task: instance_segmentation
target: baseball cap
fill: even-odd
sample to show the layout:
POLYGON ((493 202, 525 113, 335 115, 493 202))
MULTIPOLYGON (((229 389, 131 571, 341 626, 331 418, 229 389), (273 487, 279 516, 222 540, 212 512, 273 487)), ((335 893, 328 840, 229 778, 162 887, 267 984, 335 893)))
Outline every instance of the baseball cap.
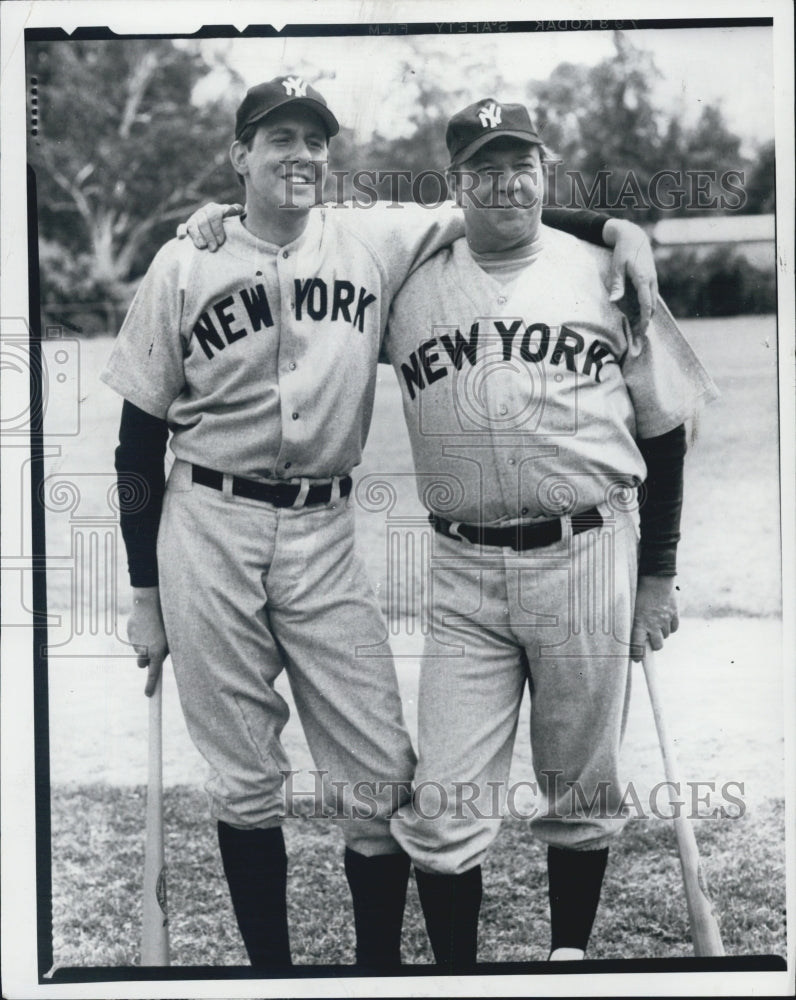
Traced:
POLYGON ((468 159, 480 148, 496 138, 508 136, 539 144, 544 143, 536 129, 525 106, 520 104, 502 104, 492 98, 487 98, 470 105, 452 116, 446 129, 446 144, 451 157, 451 167, 468 159))
POLYGON ((328 138, 339 133, 339 125, 335 117, 329 109, 323 96, 300 76, 296 74, 278 77, 250 88, 237 110, 236 117, 235 138, 239 139, 242 132, 247 126, 262 119, 277 109, 288 104, 294 104, 308 107, 320 117, 324 124, 328 138))

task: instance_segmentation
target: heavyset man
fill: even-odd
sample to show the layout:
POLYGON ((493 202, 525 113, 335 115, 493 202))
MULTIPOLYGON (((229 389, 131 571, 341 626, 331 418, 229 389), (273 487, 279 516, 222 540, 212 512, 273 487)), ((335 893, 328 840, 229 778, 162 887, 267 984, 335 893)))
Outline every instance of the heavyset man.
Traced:
MULTIPOLYGON (((102 378, 124 397, 116 465, 122 480, 134 475, 146 483, 144 505, 122 509, 122 522, 134 595, 129 634, 149 672, 147 692, 152 693, 165 654, 170 652, 189 733, 210 766, 209 798, 236 918, 252 965, 273 972, 289 966, 282 786, 288 763, 279 739, 288 711, 273 682, 285 668, 313 758, 325 775, 325 793, 345 787, 345 868, 353 899, 359 965, 382 970, 397 967, 409 863, 388 825, 396 787, 407 802, 415 759, 404 721, 391 658, 356 655, 356 647, 384 647, 386 631, 373 590, 354 552, 350 471, 358 464, 370 422, 377 361, 391 301, 413 266, 463 232, 460 214, 447 207, 432 213, 416 206, 397 212, 314 209, 317 168, 325 169, 329 140, 339 129, 321 94, 294 75, 252 87, 238 109, 230 160, 246 186, 246 216, 229 223, 225 245, 214 256, 174 240, 161 249, 145 275, 102 378), (369 819, 356 818, 350 789, 362 780, 373 784, 378 809, 369 819), (175 461, 165 487, 163 465, 169 430, 175 461)), ((574 213, 574 224, 587 233, 603 232, 604 218, 574 213)), ((649 291, 648 248, 643 241, 636 265, 643 291, 649 291)))
POLYGON ((530 687, 532 760, 545 803, 529 826, 547 845, 553 959, 582 959, 595 915, 610 842, 624 824, 617 761, 629 695, 630 655, 640 660, 647 639, 656 650, 677 626, 674 580, 686 439, 684 423, 715 388, 662 305, 643 339, 633 337, 628 319, 606 293, 607 252, 542 225, 542 142, 525 107, 485 98, 452 116, 446 133, 452 185, 464 208, 465 236, 434 255, 410 276, 394 300, 384 347, 401 384, 415 467, 433 526, 429 620, 418 693, 419 736, 414 800, 393 814, 392 833, 413 860, 420 897, 436 961, 448 971, 463 972, 475 967, 482 861, 500 825, 523 690, 530 687), (646 498, 640 509, 640 558, 635 492, 646 478, 646 498), (472 193, 462 198, 465 175, 472 193))

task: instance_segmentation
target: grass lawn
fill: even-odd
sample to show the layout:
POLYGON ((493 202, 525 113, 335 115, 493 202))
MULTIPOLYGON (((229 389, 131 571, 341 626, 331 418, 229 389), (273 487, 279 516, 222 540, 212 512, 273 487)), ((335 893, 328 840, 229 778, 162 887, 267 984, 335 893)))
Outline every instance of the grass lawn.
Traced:
MULTIPOLYGON (((143 789, 96 785, 52 793, 53 823, 58 832, 58 849, 53 856, 55 949, 59 966, 139 964, 143 789)), ((660 819, 631 820, 612 851, 589 955, 594 959, 687 957, 692 951, 672 825, 660 819)), ((695 822, 703 865, 720 919, 727 955, 785 954, 784 809, 781 800, 769 800, 750 817, 695 822)), ((172 965, 246 965, 223 877, 212 825, 207 820, 204 794, 193 788, 171 788, 166 798, 168 877, 172 965)), ((332 821, 315 818, 308 816, 286 820, 285 831, 290 860, 289 895, 292 952, 297 964, 347 964, 353 962, 352 914, 342 863, 342 841, 332 821)), ((479 960, 485 962, 545 960, 549 944, 544 847, 528 835, 527 824, 516 817, 507 817, 485 865, 479 960)), ((429 964, 431 959, 414 885, 411 881, 404 931, 403 962, 429 964)))

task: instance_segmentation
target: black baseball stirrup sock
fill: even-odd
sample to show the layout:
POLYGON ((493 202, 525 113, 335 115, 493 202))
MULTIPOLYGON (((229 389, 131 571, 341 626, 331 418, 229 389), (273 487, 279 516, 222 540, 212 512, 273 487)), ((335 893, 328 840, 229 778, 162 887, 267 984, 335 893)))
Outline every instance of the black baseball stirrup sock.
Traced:
POLYGON ((398 969, 401 963, 400 944, 410 864, 408 856, 404 852, 367 857, 346 847, 345 854, 345 870, 352 897, 356 936, 356 966, 378 970, 398 969))
POLYGON ((560 947, 578 948, 585 952, 596 914, 609 852, 608 848, 597 850, 571 850, 549 846, 547 856, 551 923, 551 952, 560 947))
POLYGON ((262 829, 237 829, 219 820, 218 825, 218 838, 222 861, 238 925, 252 966, 257 968, 275 970, 291 966, 287 916, 286 892, 287 884, 287 856, 281 827, 262 829))
POLYGON ((428 934, 437 964, 441 971, 452 974, 473 972, 476 967, 478 923, 482 892, 482 873, 479 865, 460 875, 431 874, 415 869, 415 876, 428 934))

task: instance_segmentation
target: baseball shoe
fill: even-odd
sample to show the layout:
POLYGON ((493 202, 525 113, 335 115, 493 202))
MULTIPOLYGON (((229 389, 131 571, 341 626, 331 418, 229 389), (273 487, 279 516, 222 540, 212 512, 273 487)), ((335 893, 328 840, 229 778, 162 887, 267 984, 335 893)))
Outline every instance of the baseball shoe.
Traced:
POLYGON ((548 961, 564 961, 583 960, 585 952, 579 948, 565 947, 559 947, 551 952, 548 961))

